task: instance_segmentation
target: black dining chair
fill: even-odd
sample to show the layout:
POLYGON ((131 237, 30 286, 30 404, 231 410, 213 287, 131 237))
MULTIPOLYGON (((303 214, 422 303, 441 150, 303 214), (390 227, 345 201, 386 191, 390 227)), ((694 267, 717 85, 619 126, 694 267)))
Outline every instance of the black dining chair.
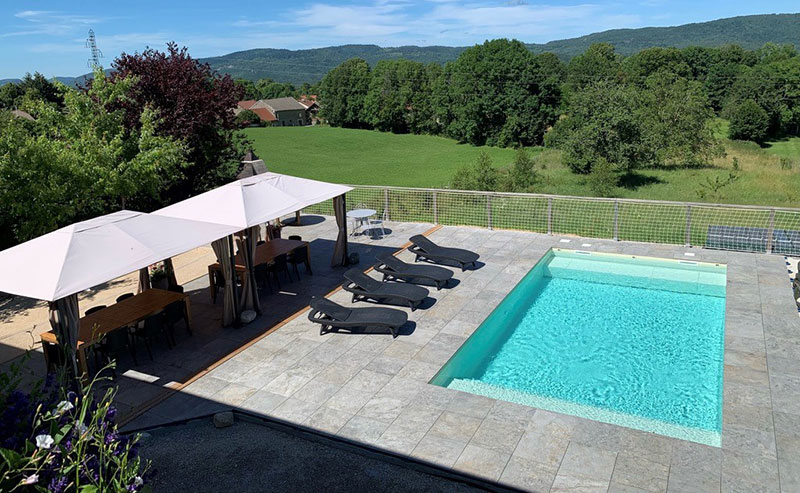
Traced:
POLYGON ((116 298, 116 302, 118 303, 126 299, 132 298, 134 295, 134 293, 124 293, 116 298))
MULTIPOLYGON (((119 360, 119 357, 129 351, 135 364, 138 367, 138 362, 129 331, 125 328, 121 328, 107 333, 99 343, 94 346, 95 364, 98 369, 100 368, 100 358, 102 357, 104 363, 109 364, 113 360, 119 360)), ((115 368, 112 368, 112 376, 116 379, 116 373, 115 368)))
POLYGON ((85 311, 85 315, 89 315, 93 313, 95 313, 107 307, 107 305, 100 305, 89 308, 85 311))
POLYGON ((313 275, 309 259, 308 245, 307 244, 293 250, 293 251, 288 254, 287 259, 290 264, 292 264, 294 271, 299 281, 300 275, 298 268, 298 264, 304 264, 306 271, 309 275, 313 275))
POLYGON ((290 283, 293 281, 288 265, 287 255, 283 254, 275 257, 271 263, 267 264, 267 271, 271 274, 277 285, 279 290, 281 289, 280 278, 280 274, 284 272, 290 283))
POLYGON ((269 278, 270 276, 270 272, 267 264, 259 264, 254 267, 254 273, 256 281, 257 287, 260 289, 268 289, 271 294, 274 292, 269 278))
POLYGON ((164 308, 164 322, 174 343, 175 340, 174 331, 175 326, 182 321, 184 322, 189 336, 193 335, 191 328, 189 325, 188 318, 185 310, 186 306, 183 301, 175 301, 164 308))
POLYGON ((44 353, 47 366, 47 372, 52 373, 63 367, 66 363, 66 357, 65 352, 60 345, 42 341, 42 348, 44 353))
POLYGON ((138 329, 133 334, 135 339, 139 339, 143 340, 151 361, 153 360, 152 352, 150 342, 156 338, 162 336, 166 339, 168 347, 172 349, 172 341, 170 341, 169 333, 165 330, 164 315, 163 312, 147 317, 144 321, 143 327, 138 329))

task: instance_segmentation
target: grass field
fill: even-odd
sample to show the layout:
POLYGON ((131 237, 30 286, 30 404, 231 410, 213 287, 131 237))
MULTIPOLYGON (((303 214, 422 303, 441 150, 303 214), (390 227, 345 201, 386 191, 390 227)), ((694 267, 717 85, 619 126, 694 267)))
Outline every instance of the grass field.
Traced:
MULTIPOLYGON (((373 131, 322 127, 246 128, 247 136, 253 141, 255 152, 265 160, 270 170, 293 175, 340 183, 436 188, 447 186, 458 167, 474 162, 481 150, 488 152, 496 167, 505 166, 513 160, 514 150, 487 147, 481 148, 459 144, 449 139, 429 136, 398 135, 373 131)), ((763 205, 800 208, 800 138, 771 143, 765 150, 755 144, 724 140, 727 155, 703 167, 672 167, 642 170, 624 180, 614 196, 626 198, 763 205), (703 184, 716 179, 725 180, 732 172, 738 176, 736 181, 714 192, 701 193, 703 184), (780 157, 788 157, 793 163, 793 169, 783 169, 780 164, 780 157), (739 170, 733 168, 734 157, 738 162, 739 170)), ((562 165, 557 151, 534 148, 541 177, 537 190, 541 193, 586 196, 592 196, 586 177, 572 173, 562 165)))

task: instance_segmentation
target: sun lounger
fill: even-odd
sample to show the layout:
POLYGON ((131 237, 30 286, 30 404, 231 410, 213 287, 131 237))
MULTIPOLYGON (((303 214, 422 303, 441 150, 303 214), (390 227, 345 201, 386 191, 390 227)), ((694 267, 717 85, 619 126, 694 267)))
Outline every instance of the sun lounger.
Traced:
POLYGON ((407 313, 400 310, 385 307, 349 308, 344 307, 325 298, 313 298, 310 303, 312 308, 308 316, 309 321, 321 324, 320 336, 334 329, 341 329, 352 330, 358 328, 366 328, 373 327, 389 329, 393 337, 397 337, 397 329, 406 323, 408 318, 407 313))
POLYGON ((367 275, 358 269, 354 268, 347 271, 344 275, 346 280, 341 287, 353 295, 352 300, 354 303, 360 299, 371 299, 380 302, 383 300, 391 300, 407 304, 413 310, 429 295, 429 291, 425 288, 411 284, 401 283, 383 283, 367 275))
POLYGON ((383 254, 376 257, 379 262, 373 268, 378 272, 382 273, 384 281, 389 280, 400 280, 411 282, 423 280, 434 283, 438 291, 452 278, 453 272, 448 269, 441 267, 429 265, 417 265, 406 263, 395 256, 391 254, 383 254))
POLYGON ((440 263, 448 261, 458 263, 461 267, 465 271, 467 266, 475 267, 479 254, 464 249, 441 247, 423 235, 415 235, 408 240, 413 244, 408 250, 416 255, 416 261, 422 259, 426 259, 436 263, 440 263))

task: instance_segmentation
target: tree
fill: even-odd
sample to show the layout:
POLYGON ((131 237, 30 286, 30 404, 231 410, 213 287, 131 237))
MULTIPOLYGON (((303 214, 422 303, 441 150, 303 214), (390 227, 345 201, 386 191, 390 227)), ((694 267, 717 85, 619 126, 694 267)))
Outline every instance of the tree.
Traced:
POLYGON ((431 85, 430 76, 438 77, 438 72, 420 63, 407 60, 382 60, 377 63, 371 74, 369 89, 365 99, 363 115, 365 123, 379 130, 398 133, 421 132, 428 128, 433 117, 431 100, 431 85))
POLYGON ((236 115, 236 120, 238 124, 242 127, 247 127, 253 125, 261 125, 262 121, 256 113, 251 110, 243 110, 236 115))
POLYGON ((240 165, 239 160, 244 153, 246 143, 243 136, 238 133, 238 126, 232 110, 243 97, 243 90, 227 75, 222 76, 212 71, 209 65, 198 62, 189 55, 186 48, 179 49, 175 43, 168 43, 166 52, 149 49, 140 54, 123 54, 113 62, 109 81, 116 83, 134 76, 128 98, 112 103, 111 110, 121 109, 125 112, 127 128, 132 131, 140 131, 142 115, 148 107, 159 113, 156 135, 173 138, 185 144, 189 165, 180 177, 164 191, 161 199, 171 201, 180 200, 233 179, 240 165))
POLYGON ((674 48, 665 48, 655 47, 643 50, 625 59, 623 63, 623 68, 627 76, 631 82, 644 85, 648 77, 661 73, 668 74, 679 77, 691 77, 692 71, 688 64, 684 61, 682 52, 674 48))
POLYGON ((251 99, 273 99, 285 97, 294 97, 297 93, 296 87, 289 83, 280 83, 268 78, 257 80, 254 86, 254 97, 251 99))
POLYGON ((602 158, 619 171, 628 172, 636 168, 653 164, 656 156, 642 117, 643 98, 641 90, 631 86, 619 84, 609 80, 599 80, 573 95, 567 117, 559 121, 547 136, 547 145, 562 148, 562 160, 573 172, 585 174, 592 172, 593 166, 602 158))
POLYGON ((560 87, 545 71, 541 63, 521 42, 515 40, 497 39, 465 50, 456 61, 448 64, 443 75, 445 79, 438 87, 448 87, 449 96, 444 102, 448 106, 440 110, 439 117, 445 127, 446 133, 457 140, 475 145, 525 146, 541 144, 545 130, 555 121, 560 100, 560 87))
POLYGON ((453 189, 466 190, 496 191, 499 177, 499 172, 493 165, 491 158, 485 151, 481 151, 476 161, 473 165, 468 165, 464 166, 457 171, 452 182, 453 189))
POLYGON ((584 53, 571 59, 567 67, 566 74, 567 85, 570 91, 579 90, 600 80, 611 80, 619 78, 621 71, 621 65, 622 57, 615 52, 614 46, 608 43, 594 43, 584 53))
POLYGON ((740 103, 733 109, 729 113, 730 122, 729 131, 729 138, 737 140, 749 140, 757 142, 763 142, 767 135, 769 124, 769 116, 765 110, 757 103, 751 99, 740 103))
POLYGON ((143 198, 157 197, 165 185, 175 179, 186 165, 184 147, 178 140, 157 135, 158 120, 156 112, 147 106, 141 114, 137 128, 126 129, 124 110, 107 111, 108 107, 122 104, 127 100, 134 84, 133 78, 119 79, 110 85, 102 72, 97 70, 92 87, 85 93, 57 83, 56 87, 64 102, 63 110, 37 99, 26 99, 24 109, 36 117, 34 123, 6 114, 0 116, 0 202, 0 227, 10 234, 0 235, 0 248, 38 236, 71 222, 102 214, 121 207, 139 203, 143 198))
POLYGON ((63 97, 57 88, 54 83, 45 78, 42 74, 37 72, 32 75, 29 73, 18 83, 9 83, 0 87, 0 108, 13 109, 17 108, 22 102, 23 97, 40 100, 60 106, 63 104, 63 97))
POLYGON ((320 94, 321 114, 332 126, 338 126, 350 128, 369 128, 363 117, 365 99, 368 92, 370 80, 370 70, 367 62, 359 58, 353 58, 346 61, 326 74, 320 84, 319 90, 320 94))
POLYGON ((516 153, 513 163, 504 172, 500 181, 500 190, 508 192, 516 192, 520 193, 531 192, 538 181, 538 175, 535 169, 534 160, 525 148, 519 148, 516 153))
POLYGON ((243 96, 242 97, 246 100, 253 100, 260 99, 259 93, 253 81, 245 79, 240 78, 235 80, 236 85, 239 87, 242 92, 243 96))
POLYGON ((661 73, 650 77, 645 88, 632 84, 620 84, 609 81, 600 81, 575 94, 571 103, 567 117, 558 122, 548 137, 548 145, 563 149, 562 159, 575 173, 590 173, 601 159, 620 172, 628 173, 639 167, 693 164, 721 155, 721 148, 714 138, 709 123, 713 115, 699 83, 673 78, 671 74, 661 73))

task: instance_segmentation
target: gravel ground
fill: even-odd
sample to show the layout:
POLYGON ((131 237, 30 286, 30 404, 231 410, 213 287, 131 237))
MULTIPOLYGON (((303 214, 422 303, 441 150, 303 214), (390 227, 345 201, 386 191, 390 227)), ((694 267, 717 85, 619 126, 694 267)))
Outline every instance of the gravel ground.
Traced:
POLYGON ((462 483, 435 476, 378 458, 278 430, 269 426, 239 420, 231 427, 216 430, 209 418, 157 429, 147 432, 151 435, 140 448, 142 457, 150 459, 156 472, 150 481, 154 492, 253 492, 278 491, 359 492, 363 491, 396 492, 422 491, 431 492, 462 492, 483 491, 462 483))

